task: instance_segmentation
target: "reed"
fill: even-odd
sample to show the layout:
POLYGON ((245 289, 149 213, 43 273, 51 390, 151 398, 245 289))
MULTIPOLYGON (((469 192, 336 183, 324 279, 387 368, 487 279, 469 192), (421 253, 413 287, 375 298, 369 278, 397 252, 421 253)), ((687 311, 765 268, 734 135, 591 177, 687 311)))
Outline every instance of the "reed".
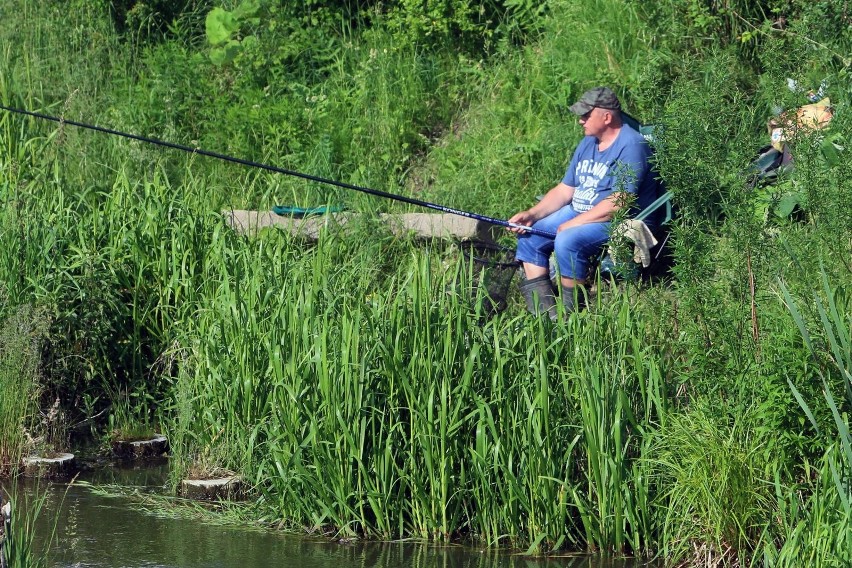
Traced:
MULTIPOLYGON (((822 375, 823 395, 834 422, 835 432, 825 433, 832 441, 824 455, 819 470, 819 477, 805 506, 801 507, 796 503, 784 503, 785 521, 789 526, 787 537, 777 554, 772 550, 767 555, 775 566, 793 566, 805 561, 812 566, 832 566, 849 563, 852 540, 852 494, 849 483, 852 478, 852 436, 849 429, 848 411, 840 412, 842 401, 845 397, 845 406, 852 405, 852 342, 850 338, 850 303, 845 288, 833 286, 823 265, 819 275, 822 289, 813 298, 817 323, 808 326, 805 313, 784 282, 780 281, 781 292, 808 349, 814 358, 827 356, 830 366, 822 375)), ((821 430, 810 404, 790 380, 789 385, 806 415, 817 432, 821 430)))
POLYGON ((0 548, 0 553, 3 557, 0 561, 5 568, 41 568, 51 565, 51 551, 61 518, 60 511, 67 492, 59 494, 50 488, 45 488, 39 482, 28 486, 16 476, 12 481, 11 490, 7 491, 6 487, 0 487, 4 494, 1 501, 10 508, 5 529, 5 541, 0 548))
POLYGON ((577 401, 583 442, 581 485, 575 489, 575 498, 587 541, 594 548, 607 551, 643 553, 652 548, 653 539, 648 504, 654 490, 645 471, 650 439, 666 420, 669 401, 662 363, 650 342, 645 324, 638 316, 628 294, 620 294, 598 303, 591 319, 571 318, 568 336, 582 338, 573 345, 561 374, 565 389, 577 401))
POLYGON ((29 509, 18 509, 17 495, 13 495, 13 499, 9 499, 11 516, 5 524, 4 539, 0 548, 0 564, 9 568, 40 568, 47 565, 47 560, 38 546, 35 528, 35 523, 45 499, 38 499, 29 505, 29 509))
POLYGON ((183 325, 186 356, 177 379, 173 439, 180 440, 176 455, 185 468, 195 461, 242 472, 255 485, 268 517, 318 529, 388 538, 410 536, 444 541, 464 537, 545 552, 571 543, 596 549, 638 550, 648 546, 647 520, 628 511, 648 498, 648 488, 635 472, 640 436, 662 419, 664 390, 649 351, 634 340, 625 296, 609 311, 570 321, 567 328, 539 320, 513 317, 485 318, 486 299, 471 289, 477 267, 461 259, 441 258, 439 252, 409 250, 391 272, 382 274, 374 267, 386 263, 374 246, 352 247, 331 234, 312 249, 298 253, 286 237, 271 234, 238 249, 222 234, 207 250, 219 258, 205 280, 208 306, 183 325), (589 414, 576 426, 585 401, 603 413, 608 402, 618 402, 617 416, 596 420, 589 414), (581 452, 587 456, 588 487, 578 483, 576 457, 581 452), (609 398, 593 403, 601 389, 614 389, 609 398), (564 338, 581 331, 587 340, 574 343, 564 338), (584 495, 599 492, 602 501, 590 502, 584 495), (593 528, 599 517, 607 528, 593 528), (566 372, 563 361, 575 361, 566 372))
POLYGON ((43 316, 31 308, 24 306, 12 309, 8 306, 2 306, 7 315, 0 321, 0 478, 17 473, 22 456, 40 442, 45 445, 47 433, 39 431, 38 408, 42 387, 38 372, 43 322, 43 316))
POLYGON ((761 443, 747 426, 747 417, 740 417, 729 424, 718 424, 708 411, 699 408, 673 420, 654 456, 663 477, 659 483, 665 490, 659 503, 665 510, 661 512, 663 555, 674 560, 696 561, 700 558, 711 558, 715 562, 729 563, 751 556, 754 547, 760 540, 760 534, 770 522, 773 503, 770 483, 764 479, 764 467, 757 458, 761 443))

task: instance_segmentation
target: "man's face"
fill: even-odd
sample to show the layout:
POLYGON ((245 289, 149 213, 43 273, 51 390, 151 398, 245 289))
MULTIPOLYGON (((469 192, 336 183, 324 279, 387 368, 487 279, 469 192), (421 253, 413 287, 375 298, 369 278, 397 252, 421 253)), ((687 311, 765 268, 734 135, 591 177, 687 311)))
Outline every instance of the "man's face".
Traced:
POLYGON ((579 124, 583 126, 585 135, 589 136, 593 136, 597 138, 603 133, 610 121, 611 113, 609 110, 596 107, 585 114, 579 117, 579 124))

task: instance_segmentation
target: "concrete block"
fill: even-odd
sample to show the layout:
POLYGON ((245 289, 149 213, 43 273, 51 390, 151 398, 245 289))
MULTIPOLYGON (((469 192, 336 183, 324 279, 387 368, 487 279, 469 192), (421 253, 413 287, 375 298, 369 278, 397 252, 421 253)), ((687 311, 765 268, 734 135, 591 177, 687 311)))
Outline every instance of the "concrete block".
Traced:
POLYGON ((68 476, 72 475, 76 470, 76 462, 74 454, 70 453, 60 453, 50 456, 29 456, 22 459, 23 472, 26 477, 39 477, 52 478, 68 476))
POLYGON ((155 434, 152 438, 145 440, 114 440, 112 443, 112 451, 114 456, 120 459, 132 460, 149 458, 161 456, 168 451, 168 441, 166 437, 160 434, 155 434))
MULTIPOLYGON (((491 243, 501 228, 490 223, 457 215, 440 213, 407 213, 405 214, 380 214, 381 221, 388 225, 393 233, 401 236, 408 235, 424 240, 447 238, 462 240, 475 239, 491 243)), ((287 231, 292 235, 316 241, 321 231, 331 226, 343 228, 357 217, 357 213, 337 213, 308 217, 301 219, 278 215, 270 211, 227 210, 222 212, 228 225, 238 232, 244 234, 252 234, 261 229, 272 227, 287 231)))

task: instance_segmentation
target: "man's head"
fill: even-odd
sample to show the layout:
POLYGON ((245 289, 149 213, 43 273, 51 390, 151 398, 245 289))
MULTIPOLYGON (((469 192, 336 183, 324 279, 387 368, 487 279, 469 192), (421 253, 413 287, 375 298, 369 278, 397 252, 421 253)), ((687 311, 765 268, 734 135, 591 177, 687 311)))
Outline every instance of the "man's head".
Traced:
POLYGON ((621 107, 619 100, 613 91, 607 87, 596 87, 585 92, 578 101, 569 107, 570 111, 579 116, 585 115, 594 108, 600 108, 610 110, 620 111, 621 107))
POLYGON ((613 91, 606 87, 597 87, 585 92, 578 101, 569 107, 570 111, 579 116, 579 122, 583 127, 586 135, 598 138, 609 128, 618 128, 621 124, 620 110, 621 106, 617 97, 613 91))

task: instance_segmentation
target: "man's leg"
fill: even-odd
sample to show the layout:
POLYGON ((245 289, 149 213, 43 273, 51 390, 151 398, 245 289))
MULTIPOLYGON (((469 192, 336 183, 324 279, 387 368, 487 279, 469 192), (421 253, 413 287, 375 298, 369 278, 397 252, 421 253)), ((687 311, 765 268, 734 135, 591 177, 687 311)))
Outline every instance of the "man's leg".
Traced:
POLYGON ((554 244, 558 264, 561 276, 561 297, 566 313, 580 308, 584 298, 586 278, 589 270, 589 260, 599 255, 609 239, 610 222, 591 223, 564 230, 558 234, 554 244))
MULTIPOLYGON (((535 314, 546 313, 554 320, 556 316, 555 293, 550 279, 549 268, 549 260, 554 248, 554 239, 530 233, 519 234, 516 258, 522 263, 525 279, 521 284, 520 288, 529 312, 535 314)), ((556 234, 557 227, 577 214, 569 205, 533 224, 534 228, 556 234)))

